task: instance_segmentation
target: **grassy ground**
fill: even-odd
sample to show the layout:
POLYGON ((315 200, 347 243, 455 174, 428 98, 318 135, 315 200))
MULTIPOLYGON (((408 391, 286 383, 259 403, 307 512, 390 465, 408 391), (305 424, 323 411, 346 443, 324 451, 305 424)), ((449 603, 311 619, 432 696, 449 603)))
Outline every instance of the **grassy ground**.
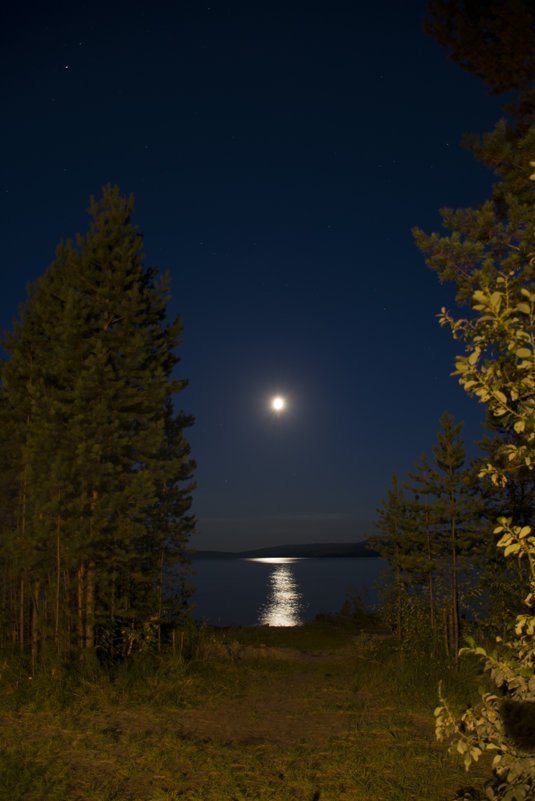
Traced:
MULTIPOLYGON (((190 646, 191 658, 140 659, 106 674, 97 670, 75 674, 56 668, 44 669, 32 679, 5 660, 0 681, 0 800, 13 801, 243 801, 449 801, 461 785, 479 786, 489 770, 488 765, 478 768, 479 774, 468 774, 433 738, 433 716, 437 684, 445 670, 426 660, 394 653, 389 642, 360 629, 325 621, 294 629, 243 629, 205 630, 190 646)), ((470 673, 461 677, 446 676, 448 691, 462 704, 469 701, 475 683, 470 673)))

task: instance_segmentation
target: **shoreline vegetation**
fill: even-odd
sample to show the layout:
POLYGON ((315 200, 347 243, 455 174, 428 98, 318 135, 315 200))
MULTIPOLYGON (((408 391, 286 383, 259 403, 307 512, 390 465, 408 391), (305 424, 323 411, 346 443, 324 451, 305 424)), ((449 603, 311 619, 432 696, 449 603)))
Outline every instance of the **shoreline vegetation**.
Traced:
MULTIPOLYGON (((424 647, 405 650, 377 617, 354 608, 351 613, 321 616, 299 627, 209 627, 186 624, 179 639, 159 654, 141 651, 127 660, 102 665, 95 659, 62 664, 43 658, 33 678, 22 660, 3 655, 0 670, 0 799, 8 801, 155 801, 387 801, 450 801, 468 780, 462 764, 435 741, 433 716, 438 682, 442 679, 450 697, 460 705, 472 701, 480 663, 474 659, 466 659, 457 673, 441 659, 430 659, 424 647)), ((479 798, 478 789, 490 775, 490 765, 484 759, 470 775, 471 798, 479 798)))

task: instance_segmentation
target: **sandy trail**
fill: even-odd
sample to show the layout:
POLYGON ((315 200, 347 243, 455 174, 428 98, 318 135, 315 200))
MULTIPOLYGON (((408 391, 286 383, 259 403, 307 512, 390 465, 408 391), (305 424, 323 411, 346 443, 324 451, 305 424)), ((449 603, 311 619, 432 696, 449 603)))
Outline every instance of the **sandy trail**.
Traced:
POLYGON ((355 697, 353 676, 356 660, 363 658, 370 638, 360 636, 342 649, 304 652, 288 648, 246 647, 233 657, 245 664, 250 661, 256 665, 256 680, 244 684, 237 697, 234 690, 231 698, 219 697, 207 700, 201 707, 185 710, 180 715, 179 725, 183 735, 235 744, 269 743, 284 747, 293 746, 316 748, 324 746, 331 737, 346 737, 355 725, 354 703, 355 697), (272 668, 278 661, 284 668, 278 672, 272 668), (263 662, 271 668, 262 667, 263 662))

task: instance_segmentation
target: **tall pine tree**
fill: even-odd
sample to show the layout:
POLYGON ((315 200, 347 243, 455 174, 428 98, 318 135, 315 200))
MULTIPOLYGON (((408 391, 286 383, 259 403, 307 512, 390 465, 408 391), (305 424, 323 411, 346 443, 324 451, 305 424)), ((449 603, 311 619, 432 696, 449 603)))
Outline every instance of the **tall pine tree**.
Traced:
POLYGON ((507 4, 500 0, 429 0, 423 29, 442 46, 450 51, 450 58, 464 70, 476 75, 485 83, 488 93, 494 95, 513 91, 516 95, 515 100, 508 110, 517 114, 523 112, 528 113, 533 101, 532 89, 535 78, 535 3, 531 0, 508 0, 507 4))
POLYGON ((437 609, 439 602, 439 584, 438 579, 441 557, 440 545, 436 537, 436 509, 433 493, 432 470, 425 452, 415 466, 414 472, 410 473, 407 489, 414 495, 410 505, 415 521, 415 528, 418 535, 418 540, 415 544, 421 566, 421 576, 420 580, 427 590, 429 621, 434 650, 437 646, 438 632, 437 609))
POLYGON ((469 469, 465 467, 466 455, 461 433, 464 423, 455 423, 453 417, 445 411, 440 420, 440 427, 434 449, 434 463, 429 475, 429 487, 435 498, 435 517, 436 535, 442 543, 442 553, 447 554, 450 595, 448 635, 449 651, 457 659, 460 639, 460 575, 463 565, 463 556, 469 554, 475 538, 473 529, 474 513, 474 503, 471 494, 472 481, 469 469))
POLYGON ((411 583, 407 572, 408 564, 411 560, 410 529, 410 519, 408 514, 407 505, 403 490, 399 483, 396 473, 392 472, 391 485, 381 506, 377 510, 378 517, 374 524, 375 528, 381 532, 380 536, 370 538, 370 544, 386 561, 394 578, 395 627, 398 639, 403 640, 405 628, 404 612, 405 598, 407 586, 411 583))
POLYGON ((50 608, 54 608, 54 628, 58 648, 130 650, 142 627, 151 618, 158 628, 162 618, 164 565, 169 561, 186 562, 185 544, 195 522, 190 514, 193 465, 184 433, 193 418, 173 409, 170 400, 188 384, 174 377, 182 328, 180 318, 166 323, 166 308, 169 297, 169 277, 145 267, 141 233, 132 223, 133 199, 121 196, 117 187, 106 186, 99 201, 91 200, 89 234, 59 245, 54 263, 36 284, 11 334, 4 340, 9 357, 2 370, 3 401, 17 420, 17 455, 20 517, 17 536, 29 545, 19 580, 31 597, 30 613, 20 591, 21 644, 29 629, 34 643, 50 636, 50 608))
MULTIPOLYGON (((533 280, 535 265, 533 259, 535 232, 532 215, 535 187, 529 180, 529 162, 535 160, 535 4, 532 0, 514 0, 505 4, 499 0, 430 0, 425 28, 439 43, 451 51, 451 57, 464 69, 480 77, 491 94, 509 93, 504 116, 490 134, 465 134, 464 145, 498 177, 492 189, 491 198, 476 208, 441 209, 442 222, 449 235, 427 234, 416 227, 413 231, 417 245, 424 254, 429 267, 436 271, 441 281, 453 281, 457 287, 457 298, 460 304, 470 300, 474 291, 493 283, 501 272, 522 273, 523 282, 533 280)), ((509 290, 518 294, 521 286, 510 283, 509 290)))

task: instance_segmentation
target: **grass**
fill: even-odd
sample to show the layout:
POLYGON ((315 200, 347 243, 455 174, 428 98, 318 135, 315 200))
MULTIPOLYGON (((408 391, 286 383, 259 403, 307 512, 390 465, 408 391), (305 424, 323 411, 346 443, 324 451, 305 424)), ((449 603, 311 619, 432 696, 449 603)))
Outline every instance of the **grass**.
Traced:
POLYGON ((187 659, 167 656, 160 659, 140 658, 111 670, 77 670, 49 666, 30 679, 17 663, 4 660, 0 684, 0 800, 18 801, 228 801, 451 801, 459 785, 476 785, 489 775, 488 765, 479 766, 476 775, 468 774, 433 738, 433 716, 438 680, 445 677, 449 692, 461 706, 474 694, 476 664, 467 665, 459 677, 448 673, 445 666, 396 653, 388 641, 374 640, 364 648, 360 628, 329 619, 294 629, 230 629, 197 631, 187 659))

